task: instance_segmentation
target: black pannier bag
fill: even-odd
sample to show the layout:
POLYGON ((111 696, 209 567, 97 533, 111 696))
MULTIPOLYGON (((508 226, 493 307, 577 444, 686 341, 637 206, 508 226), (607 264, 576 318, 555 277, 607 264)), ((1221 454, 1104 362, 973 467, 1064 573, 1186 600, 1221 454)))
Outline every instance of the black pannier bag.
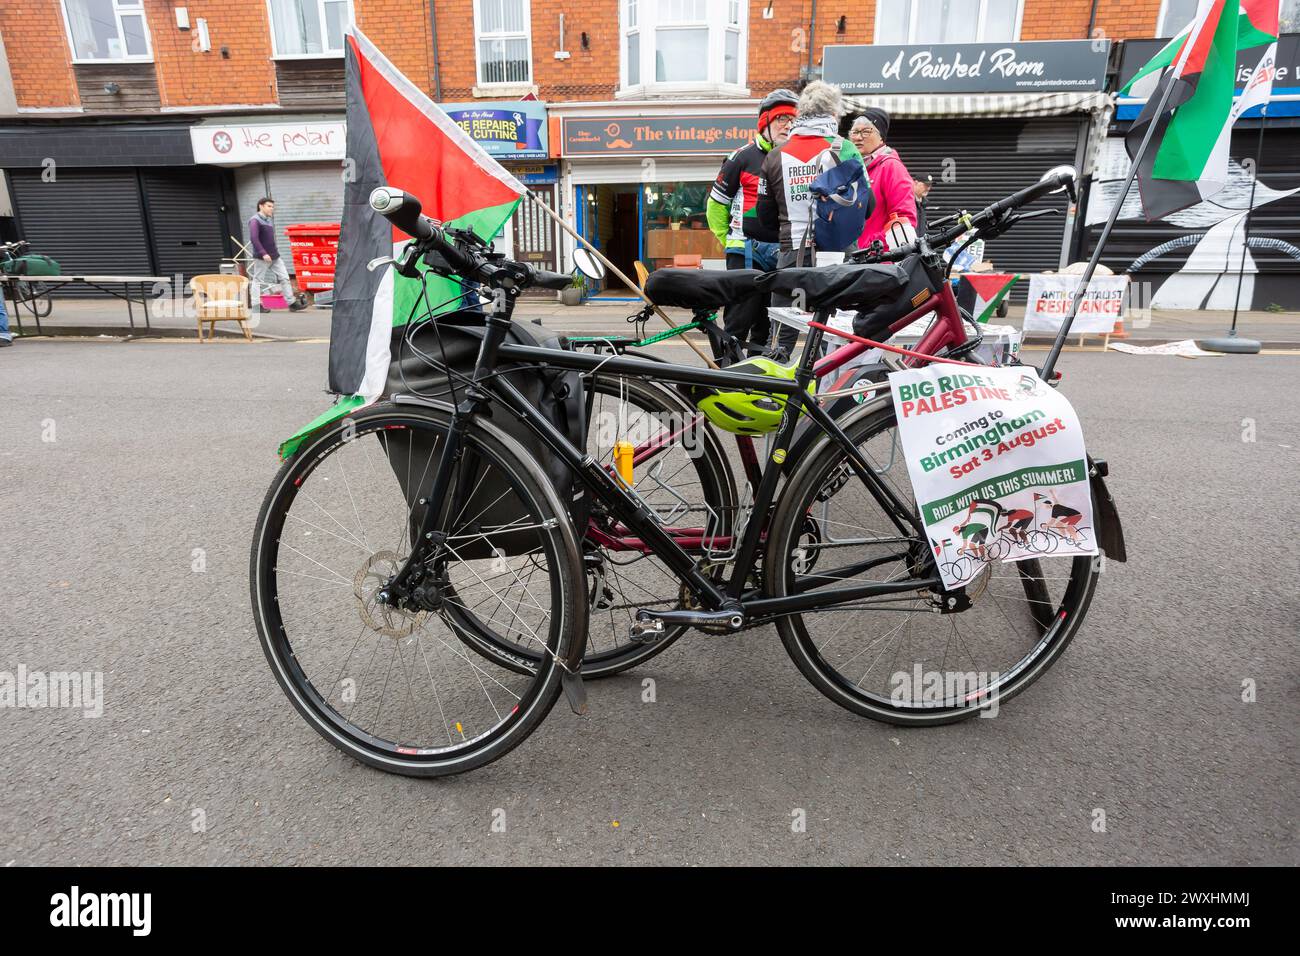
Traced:
POLYGON ((918 255, 911 255, 898 264, 907 275, 907 283, 901 294, 879 302, 868 309, 858 312, 854 319, 853 330, 856 335, 878 341, 888 339, 890 326, 929 301, 939 290, 931 281, 918 255))
MULTIPOLYGON (((436 322, 426 322, 412 334, 410 344, 404 343, 406 328, 395 329, 390 345, 392 358, 384 398, 407 392, 451 404, 462 400, 485 334, 483 313, 466 310, 440 315, 436 322), (459 374, 449 380, 447 366, 459 374)), ((485 477, 481 472, 467 477, 473 494, 460 511, 460 521, 469 524, 456 530, 456 535, 490 534, 490 539, 466 537, 451 544, 461 558, 476 559, 527 553, 539 546, 537 529, 514 533, 492 531, 508 524, 533 525, 522 504, 496 467, 485 477)), ((580 450, 586 451, 586 413, 583 382, 578 371, 527 365, 498 364, 496 371, 520 369, 507 375, 509 382, 580 450)), ((569 509, 580 537, 584 532, 589 510, 587 494, 568 467, 529 428, 496 402, 489 406, 491 422, 516 440, 536 459, 569 509)), ((391 440, 385 451, 411 510, 412 540, 425 515, 418 499, 427 495, 441 452, 427 439, 410 444, 391 440)), ((562 349, 568 342, 539 325, 513 321, 504 341, 516 345, 562 349)))

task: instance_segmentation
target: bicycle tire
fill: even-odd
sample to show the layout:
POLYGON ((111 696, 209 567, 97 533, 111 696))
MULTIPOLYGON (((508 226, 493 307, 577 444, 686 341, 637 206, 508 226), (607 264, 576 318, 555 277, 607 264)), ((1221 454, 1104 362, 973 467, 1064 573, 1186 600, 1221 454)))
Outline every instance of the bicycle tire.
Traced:
MULTIPOLYGON (((1050 615, 1043 605, 1047 578, 1036 558, 995 567, 1015 569, 1033 627, 1040 631, 1027 653, 979 694, 963 701, 958 698, 935 706, 909 698, 905 706, 882 695, 864 692, 824 658, 829 640, 819 645, 810 634, 805 618, 816 614, 807 612, 778 618, 777 624, 785 649, 800 671, 827 698, 854 713, 891 724, 925 726, 948 723, 973 717, 989 705, 1007 701, 1028 687, 1055 662, 1078 631, 1096 588, 1098 562, 1089 556, 1068 559, 1070 568, 1059 604, 1052 600, 1050 615)), ((803 462, 790 479, 776 509, 766 564, 766 592, 776 598, 796 593, 795 571, 789 558, 811 504, 827 481, 835 475, 846 456, 838 445, 828 440, 803 462)), ((859 447, 897 427, 892 404, 882 402, 842 425, 850 440, 859 447)), ((931 554, 925 541, 914 541, 911 561, 921 567, 919 556, 931 554)), ((989 589, 992 603, 1001 612, 997 592, 989 589)), ((917 621, 937 616, 917 610, 917 621)), ((991 573, 995 566, 990 564, 976 575, 991 573)), ((853 611, 859 623, 866 617, 861 611, 853 611)), ((841 487, 860 483, 855 477, 841 487)))
POLYGON ((26 306, 29 312, 36 318, 46 318, 52 313, 52 299, 49 286, 44 283, 17 283, 20 304, 26 306))
MULTIPOLYGON (((369 539, 359 514, 356 495, 366 498, 364 487, 354 492, 341 457, 336 470, 330 465, 331 458, 354 446, 373 468, 375 458, 382 458, 403 430, 412 448, 418 431, 422 438, 446 437, 451 418, 450 410, 382 404, 357 412, 314 435, 295 456, 283 464, 265 495, 254 533, 250 557, 250 590, 259 639, 278 684, 307 723, 338 749, 364 763, 385 771, 414 777, 433 777, 465 772, 500 758, 528 737, 554 705, 560 693, 564 669, 575 669, 582 655, 587 623, 579 546, 565 507, 541 468, 514 440, 481 418, 471 423, 465 435, 465 448, 502 471, 525 508, 536 520, 537 538, 548 557, 549 608, 543 618, 547 625, 544 642, 549 649, 529 678, 513 682, 520 693, 473 662, 479 659, 465 654, 458 642, 434 636, 434 661, 442 653, 455 668, 459 659, 469 663, 470 678, 465 680, 466 695, 478 696, 472 681, 477 681, 487 702, 485 723, 497 722, 481 733, 474 723, 468 733, 454 711, 450 718, 444 713, 444 696, 451 705, 454 688, 447 684, 440 690, 423 643, 429 624, 445 620, 435 611, 420 612, 425 616, 399 617, 398 635, 380 633, 371 656, 372 662, 386 640, 392 640, 388 672, 393 671, 393 660, 400 652, 404 671, 407 665, 401 643, 412 637, 419 646, 449 745, 411 739, 389 739, 379 734, 389 677, 384 678, 373 732, 345 716, 336 704, 349 698, 335 693, 334 687, 309 677, 304 652, 323 658, 333 649, 328 641, 320 641, 324 649, 318 652, 308 628, 299 628, 291 635, 285 621, 285 590, 280 581, 294 579, 278 565, 300 551, 283 540, 290 510, 301 495, 328 515, 307 489, 314 475, 321 475, 320 489, 335 470, 342 475, 361 536, 342 535, 322 519, 299 521, 343 542, 337 545, 320 536, 314 539, 342 551, 344 544, 367 552, 369 539), (492 695, 500 687, 511 691, 499 705, 492 695), (371 447, 381 448, 380 455, 370 456, 371 447), (500 713, 514 697, 513 709, 500 713), (453 725, 462 741, 454 740, 453 725)), ((358 644, 367 633, 379 630, 374 619, 385 613, 365 604, 357 582, 355 599, 330 577, 321 577, 326 584, 340 591, 338 605, 343 612, 359 610, 363 622, 358 644)), ((394 527, 411 524, 411 512, 402 488, 396 488, 396 523, 383 522, 384 542, 394 527)), ((416 697, 407 671, 408 699, 397 703, 417 711, 428 699, 416 697)), ((395 487, 400 480, 394 474, 383 475, 385 460, 374 471, 376 485, 385 480, 395 487)), ((347 577, 319 559, 320 554, 304 556, 313 564, 348 581, 347 577)), ((382 552, 372 552, 363 562, 355 578, 359 582, 382 552)), ((390 566, 400 560, 402 530, 390 566)), ((338 675, 345 673, 352 659, 353 648, 338 675)), ((365 687, 373 687, 368 666, 365 687)), ((325 630, 334 622, 332 615, 320 629, 325 630)), ((332 657, 323 674, 334 670, 332 657)), ((299 615, 296 608, 289 615, 295 623, 299 615)), ((422 490, 423 476, 415 484, 422 490)), ((385 501, 393 498, 391 487, 385 501)))

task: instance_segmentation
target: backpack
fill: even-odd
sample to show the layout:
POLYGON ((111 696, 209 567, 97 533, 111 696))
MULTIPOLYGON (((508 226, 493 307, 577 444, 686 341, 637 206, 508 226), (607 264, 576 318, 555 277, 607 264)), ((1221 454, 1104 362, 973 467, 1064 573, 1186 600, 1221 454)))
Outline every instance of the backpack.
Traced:
POLYGON ((839 140, 837 136, 835 144, 822 155, 823 170, 809 186, 813 198, 812 209, 812 232, 815 246, 819 250, 829 252, 845 251, 854 245, 861 235, 874 204, 874 199, 862 160, 852 159, 842 162, 837 159, 839 140), (826 168, 828 155, 833 164, 826 168))
MULTIPOLYGON (((441 315, 413 331, 410 344, 404 343, 406 328, 395 328, 390 346, 392 355, 384 397, 407 392, 453 404, 464 395, 465 382, 472 374, 485 331, 483 312, 469 309, 441 315), (449 378, 447 367, 459 374, 449 378)), ((509 381, 580 450, 586 450, 586 407, 583 382, 579 371, 528 366, 522 371, 509 375, 509 381)), ((574 474, 528 427, 498 407, 491 420, 535 458, 570 509, 579 537, 584 534, 590 507, 585 487, 576 482, 574 474)), ((525 522, 520 502, 500 477, 493 475, 482 481, 469 478, 474 492, 463 513, 474 516, 478 524, 489 527, 525 522)), ((419 475, 432 452, 436 465, 436 452, 427 440, 408 448, 393 441, 384 449, 410 508, 412 529, 420 527, 424 510, 417 504, 423 490, 409 477, 419 475)), ((523 554, 536 547, 536 533, 527 531, 515 535, 494 533, 491 540, 470 541, 456 550, 464 558, 491 558, 495 547, 507 555, 523 554)), ((512 344, 548 348, 567 348, 567 341, 536 324, 513 322, 505 340, 512 344)), ((498 370, 511 368, 503 363, 498 370)))

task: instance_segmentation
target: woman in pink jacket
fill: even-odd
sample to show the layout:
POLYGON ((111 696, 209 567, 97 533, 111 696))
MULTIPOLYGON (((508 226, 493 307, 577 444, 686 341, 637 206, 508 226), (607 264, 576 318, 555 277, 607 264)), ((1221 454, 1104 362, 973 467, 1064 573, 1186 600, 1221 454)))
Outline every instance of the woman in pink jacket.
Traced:
POLYGON ((895 151, 884 142, 888 134, 890 118, 885 110, 873 107, 867 109, 853 121, 849 135, 851 140, 865 159, 867 175, 875 197, 875 207, 868 219, 858 243, 859 248, 865 248, 878 239, 888 243, 885 234, 886 223, 896 216, 907 220, 915 231, 917 224, 917 212, 912 177, 895 151))

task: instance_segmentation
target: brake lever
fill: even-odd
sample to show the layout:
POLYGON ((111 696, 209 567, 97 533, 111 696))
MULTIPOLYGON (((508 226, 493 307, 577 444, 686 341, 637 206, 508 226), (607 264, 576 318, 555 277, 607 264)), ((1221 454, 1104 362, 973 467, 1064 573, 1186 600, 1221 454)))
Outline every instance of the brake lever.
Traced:
POLYGON ((416 243, 412 241, 407 243, 398 257, 388 256, 380 256, 369 260, 366 267, 368 272, 372 272, 389 265, 395 266, 400 273, 409 278, 419 278, 418 270, 413 266, 418 257, 415 250, 416 243))
POLYGON ((1053 207, 1026 213, 1020 213, 1014 216, 1011 220, 1012 224, 1046 215, 1062 214, 1063 210, 1057 207, 1053 207))

